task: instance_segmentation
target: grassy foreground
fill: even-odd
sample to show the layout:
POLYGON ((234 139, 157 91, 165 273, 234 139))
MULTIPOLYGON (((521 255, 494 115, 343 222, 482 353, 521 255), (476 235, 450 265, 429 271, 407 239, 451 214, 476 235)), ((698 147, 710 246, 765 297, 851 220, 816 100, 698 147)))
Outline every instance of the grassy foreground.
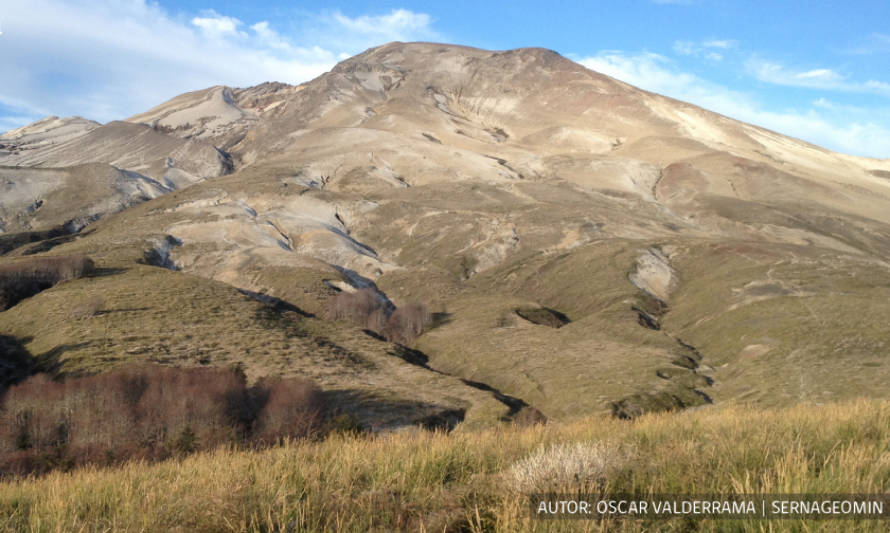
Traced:
POLYGON ((778 410, 756 410, 740 407, 720 407, 676 414, 650 415, 631 422, 600 417, 526 428, 509 427, 445 434, 411 430, 372 437, 335 435, 322 442, 294 442, 266 451, 219 450, 152 465, 133 463, 114 469, 85 469, 0 484, 0 529, 7 531, 453 531, 787 531, 886 531, 888 521, 728 521, 674 519, 670 521, 540 521, 531 517, 523 491, 552 488, 570 491, 583 484, 613 491, 645 490, 654 493, 882 493, 890 489, 890 402, 864 401, 826 406, 800 406, 778 410))

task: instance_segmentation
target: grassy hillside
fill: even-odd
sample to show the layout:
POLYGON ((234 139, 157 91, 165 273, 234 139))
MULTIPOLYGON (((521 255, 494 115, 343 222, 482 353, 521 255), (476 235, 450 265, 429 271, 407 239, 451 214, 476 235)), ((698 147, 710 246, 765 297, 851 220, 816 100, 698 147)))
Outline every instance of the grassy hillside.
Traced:
POLYGON ((430 371, 405 360, 404 348, 371 337, 347 323, 328 321, 287 304, 264 304, 227 284, 161 268, 133 263, 102 261, 90 276, 60 283, 0 313, 0 331, 28 351, 33 369, 61 376, 91 374, 129 363, 157 363, 176 367, 241 365, 252 381, 265 376, 302 376, 320 384, 333 407, 355 414, 363 426, 385 427, 417 422, 424 423, 445 413, 459 413, 459 417, 471 424, 496 422, 509 409, 489 392, 467 386, 457 378, 430 371))
POLYGON ((890 489, 890 402, 859 401, 851 403, 768 410, 717 407, 668 415, 648 415, 632 422, 605 418, 590 418, 527 428, 511 427, 444 434, 417 430, 385 434, 374 437, 337 435, 321 442, 293 442, 282 447, 258 452, 221 450, 154 465, 132 463, 116 469, 85 469, 0 484, 0 529, 7 531, 372 531, 760 531, 777 529, 799 531, 886 531, 885 521, 746 521, 726 520, 618 521, 603 523, 580 521, 539 521, 531 518, 523 492, 536 489, 570 491, 582 488, 618 492, 713 494, 752 493, 883 493, 890 489))

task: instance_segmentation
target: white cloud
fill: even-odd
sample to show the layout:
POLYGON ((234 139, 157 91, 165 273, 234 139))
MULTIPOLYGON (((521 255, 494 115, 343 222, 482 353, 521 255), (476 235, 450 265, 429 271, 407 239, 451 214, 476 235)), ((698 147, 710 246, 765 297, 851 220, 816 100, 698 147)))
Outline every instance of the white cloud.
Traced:
POLYGON ((333 19, 349 32, 369 36, 376 36, 386 41, 398 41, 414 39, 418 35, 429 34, 431 21, 429 15, 421 13, 416 13, 403 9, 394 9, 388 15, 372 16, 365 15, 353 18, 344 15, 338 11, 334 13, 333 19))
POLYGON ((890 84, 881 81, 871 80, 860 82, 850 80, 846 76, 828 68, 819 68, 807 70, 797 70, 791 69, 779 63, 753 57, 744 63, 746 71, 760 81, 772 84, 785 86, 858 93, 869 93, 890 97, 890 84))
POLYGON ((674 52, 679 55, 701 57, 714 61, 721 61, 724 57, 723 53, 714 50, 726 51, 736 47, 737 42, 733 40, 723 39, 713 39, 698 42, 686 40, 678 40, 674 42, 673 47, 674 52))
POLYGON ((890 83, 873 80, 867 80, 863 85, 868 89, 873 90, 882 94, 890 95, 890 83))
POLYGON ((245 87, 266 81, 297 83, 311 79, 330 69, 339 60, 393 39, 410 40, 434 36, 428 15, 400 9, 380 16, 351 17, 319 13, 306 25, 324 30, 316 32, 308 30, 298 35, 285 35, 273 29, 274 21, 244 21, 211 11, 187 16, 170 12, 145 0, 33 0, 3 4, 2 52, 0 56, 0 127, 27 115, 32 121, 46 114, 79 115, 102 121, 121 119, 146 110, 177 94, 220 84, 245 87))
POLYGON ((707 48, 729 49, 735 47, 737 43, 733 40, 709 40, 703 42, 702 45, 707 48))
POLYGON ((760 81, 779 85, 814 88, 838 88, 843 82, 845 77, 830 69, 821 68, 804 71, 795 71, 787 68, 782 64, 751 57, 745 64, 746 70, 760 81))
POLYGON ((890 113, 875 113, 873 109, 849 107, 836 107, 823 97, 805 110, 780 110, 770 109, 752 95, 710 82, 680 70, 666 57, 649 52, 631 53, 620 51, 603 51, 592 57, 577 61, 587 67, 644 89, 689 102, 739 120, 767 128, 842 152, 885 158, 890 157, 890 120, 875 120, 876 116, 890 117, 890 113))
POLYGON ((796 79, 805 80, 818 80, 826 82, 835 82, 842 81, 844 77, 830 69, 821 68, 823 69, 815 69, 808 71, 797 73, 792 76, 796 79))
POLYGON ((242 22, 236 18, 220 15, 211 10, 205 17, 194 17, 191 21, 191 23, 201 29, 205 35, 215 38, 222 37, 228 35, 238 35, 246 38, 246 34, 237 30, 238 26, 242 25, 242 22))
POLYGON ((695 43, 691 41, 683 40, 679 40, 674 42, 673 46, 673 50, 678 54, 683 55, 692 55, 696 53, 697 47, 695 43))
POLYGON ((669 68, 670 61, 664 56, 649 52, 644 52, 636 54, 629 54, 622 51, 604 51, 595 56, 578 60, 579 63, 591 69, 645 89, 667 95, 683 92, 695 86, 696 78, 692 75, 679 72, 669 68))

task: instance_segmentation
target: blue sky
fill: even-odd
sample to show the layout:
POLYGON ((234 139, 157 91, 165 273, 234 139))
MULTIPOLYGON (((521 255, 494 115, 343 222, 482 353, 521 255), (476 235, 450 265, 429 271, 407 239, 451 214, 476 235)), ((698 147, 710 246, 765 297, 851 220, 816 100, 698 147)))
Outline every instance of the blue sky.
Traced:
POLYGON ((640 0, 569 2, 504 2, 455 0, 448 2, 250 2, 223 0, 146 2, 142 0, 0 0, 0 132, 49 115, 79 115, 104 122, 133 115, 183 92, 218 84, 245 86, 271 80, 296 83, 316 77, 345 57, 393 40, 431 40, 495 49, 535 46, 547 47, 592 68, 640 87, 680 99, 840 151, 890 159, 890 3, 885 0, 821 1, 640 0))

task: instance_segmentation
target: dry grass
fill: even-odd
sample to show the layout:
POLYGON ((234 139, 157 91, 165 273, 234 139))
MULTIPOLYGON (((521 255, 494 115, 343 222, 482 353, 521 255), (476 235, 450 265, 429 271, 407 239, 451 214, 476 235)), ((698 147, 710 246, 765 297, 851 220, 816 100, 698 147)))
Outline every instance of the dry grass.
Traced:
POLYGON ((0 314, 0 332, 21 341, 36 369, 73 375, 94 374, 126 364, 151 362, 174 366, 218 366, 242 364, 251 382, 264 377, 305 377, 331 393, 332 408, 344 408, 359 418, 362 426, 387 425, 426 418, 444 410, 467 409, 465 420, 486 424, 495 423, 508 409, 488 392, 469 387, 456 378, 437 374, 393 356, 394 345, 372 338, 345 322, 328 321, 263 304, 226 284, 160 268, 136 264, 99 262, 99 274, 59 284, 0 314), (71 320, 81 302, 97 296, 104 300, 101 311, 87 320, 71 320))
POLYGON ((133 463, 112 469, 85 469, 0 484, 0 529, 11 531, 462 531, 771 531, 885 531, 885 522, 713 521, 699 519, 650 522, 541 521, 531 518, 527 503, 503 482, 517 464, 524 464, 540 450, 563 450, 572 462, 584 457, 587 465, 608 464, 613 444, 598 449, 588 443, 608 442, 634 452, 620 469, 603 468, 602 481, 608 490, 712 494, 757 493, 882 493, 890 489, 890 402, 862 401, 838 405, 802 406, 782 410, 710 409, 671 415, 651 415, 632 422, 598 418, 523 428, 508 426, 488 430, 447 434, 412 431, 369 437, 336 435, 323 442, 290 442, 281 447, 258 452, 239 452, 223 449, 153 465, 133 463))
POLYGON ((71 318, 74 320, 80 320, 92 318, 101 312, 105 304, 104 298, 98 295, 92 295, 82 300, 75 302, 72 306, 70 313, 71 318))

